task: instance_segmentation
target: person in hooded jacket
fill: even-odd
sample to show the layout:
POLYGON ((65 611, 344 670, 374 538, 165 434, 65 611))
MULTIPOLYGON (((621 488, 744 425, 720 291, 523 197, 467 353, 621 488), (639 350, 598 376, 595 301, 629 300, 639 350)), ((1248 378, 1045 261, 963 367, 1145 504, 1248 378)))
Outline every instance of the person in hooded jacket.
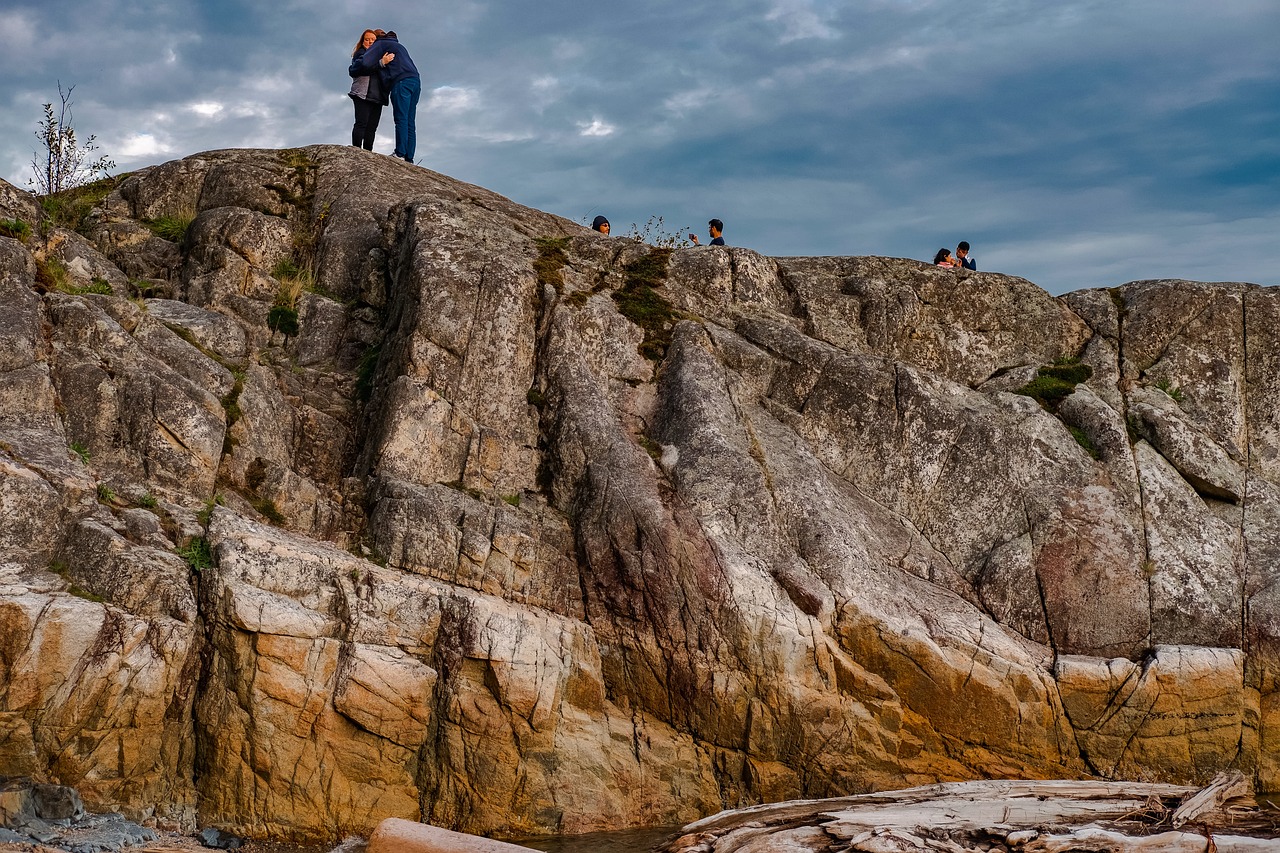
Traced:
POLYGON ((368 72, 378 70, 381 74, 381 81, 391 103, 396 131, 396 145, 393 155, 413 163, 416 146, 416 110, 420 95, 421 87, 419 72, 408 51, 399 41, 395 31, 388 31, 368 48, 359 61, 361 68, 368 72))
POLYGON ((382 85, 380 71, 371 72, 363 68, 360 60, 383 32, 379 30, 365 30, 352 53, 352 60, 349 67, 349 74, 353 78, 349 95, 354 103, 355 119, 352 131, 352 145, 367 150, 372 150, 383 107, 389 102, 382 85))

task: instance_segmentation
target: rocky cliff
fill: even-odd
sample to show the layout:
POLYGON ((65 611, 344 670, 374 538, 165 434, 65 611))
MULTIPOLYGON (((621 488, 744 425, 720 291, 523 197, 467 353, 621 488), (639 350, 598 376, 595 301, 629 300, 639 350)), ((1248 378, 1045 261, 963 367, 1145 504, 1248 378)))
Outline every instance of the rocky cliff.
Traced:
POLYGON ((470 832, 564 832, 689 821, 725 807, 982 777, 1094 777, 1194 782, 1236 766, 1265 788, 1280 785, 1280 292, 1251 285, 1148 281, 1054 298, 1023 279, 884 258, 767 258, 741 248, 665 250, 607 237, 423 169, 356 149, 321 146, 293 151, 216 151, 151 168, 53 205, 0 185, 0 484, 0 772, 77 786, 89 805, 168 825, 214 824, 239 833, 294 839, 334 837, 398 815, 470 832))

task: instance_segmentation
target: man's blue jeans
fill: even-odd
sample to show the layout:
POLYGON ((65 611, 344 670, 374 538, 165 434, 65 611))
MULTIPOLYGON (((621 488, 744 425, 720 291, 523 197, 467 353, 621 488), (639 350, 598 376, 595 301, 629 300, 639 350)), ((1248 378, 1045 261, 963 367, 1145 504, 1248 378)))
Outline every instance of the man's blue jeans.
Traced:
POLYGON ((396 143, 394 155, 413 163, 416 146, 416 110, 421 90, 420 77, 407 77, 396 82, 389 93, 394 118, 396 143))

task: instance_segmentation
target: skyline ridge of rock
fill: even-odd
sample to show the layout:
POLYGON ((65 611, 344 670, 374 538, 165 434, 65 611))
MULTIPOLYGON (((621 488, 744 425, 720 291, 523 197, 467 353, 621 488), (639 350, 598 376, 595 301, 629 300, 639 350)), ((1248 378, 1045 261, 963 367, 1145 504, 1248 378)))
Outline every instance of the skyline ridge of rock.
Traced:
POLYGON ((558 832, 683 823, 735 806, 989 777, 1151 779, 1193 784, 1235 766, 1263 789, 1280 787, 1280 290, 1240 283, 1140 282, 1052 297, 1025 279, 888 258, 766 258, 744 248, 660 249, 612 238, 436 173, 356 149, 319 145, 303 149, 211 151, 119 178, 75 231, 49 223, 31 196, 0 183, 0 220, 28 222, 31 235, 0 240, 0 771, 77 787, 90 807, 187 828, 199 821, 258 838, 329 839, 399 816, 476 834, 558 832), (157 224, 191 217, 180 237, 157 224))

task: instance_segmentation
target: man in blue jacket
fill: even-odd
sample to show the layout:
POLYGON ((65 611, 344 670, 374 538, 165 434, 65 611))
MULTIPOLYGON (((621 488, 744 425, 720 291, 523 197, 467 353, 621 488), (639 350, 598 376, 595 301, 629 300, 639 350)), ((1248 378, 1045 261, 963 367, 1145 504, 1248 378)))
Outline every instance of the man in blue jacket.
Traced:
POLYGON ((413 162, 416 145, 416 109, 420 97, 421 87, 419 72, 409 53, 399 42, 395 31, 389 31, 367 49, 360 61, 362 66, 371 71, 379 68, 384 91, 388 92, 394 116, 396 144, 393 156, 413 162))
MULTIPOLYGON (((711 219, 708 224, 711 240, 708 245, 713 246, 725 246, 726 244, 722 237, 723 227, 723 222, 718 219, 711 219)), ((700 245, 697 235, 691 233, 689 237, 693 245, 700 245)))

